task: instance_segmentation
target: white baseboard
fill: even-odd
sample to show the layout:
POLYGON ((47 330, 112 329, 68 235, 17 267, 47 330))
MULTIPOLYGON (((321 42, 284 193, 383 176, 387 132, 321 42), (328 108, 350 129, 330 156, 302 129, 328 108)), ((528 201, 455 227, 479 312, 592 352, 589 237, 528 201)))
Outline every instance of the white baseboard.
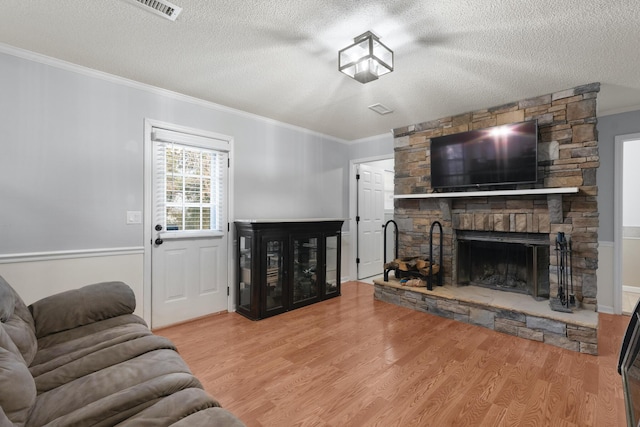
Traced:
POLYGON ((609 314, 615 314, 614 311, 613 307, 609 306, 598 305, 598 310, 596 310, 600 313, 609 314))
POLYGON ((624 286, 623 284, 623 292, 627 292, 631 293, 640 294, 640 287, 630 286, 624 286))

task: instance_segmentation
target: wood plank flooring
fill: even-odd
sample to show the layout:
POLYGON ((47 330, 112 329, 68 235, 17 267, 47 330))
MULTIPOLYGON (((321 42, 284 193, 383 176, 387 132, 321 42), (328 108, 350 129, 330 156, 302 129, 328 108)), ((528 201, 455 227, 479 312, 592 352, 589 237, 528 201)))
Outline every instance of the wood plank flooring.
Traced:
POLYGON ((600 314, 599 339, 600 356, 585 355, 373 300, 373 286, 360 282, 343 283, 340 297, 260 321, 251 321, 236 313, 227 313, 156 331, 174 341, 183 357, 209 393, 250 427, 269 426, 533 426, 626 426, 621 377, 616 370, 619 347, 629 317, 600 314))

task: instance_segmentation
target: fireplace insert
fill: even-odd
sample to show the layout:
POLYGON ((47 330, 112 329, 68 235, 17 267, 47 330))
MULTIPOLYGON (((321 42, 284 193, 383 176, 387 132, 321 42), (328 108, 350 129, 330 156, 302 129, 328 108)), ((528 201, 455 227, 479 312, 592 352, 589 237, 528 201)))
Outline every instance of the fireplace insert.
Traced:
POLYGON ((537 299, 548 299, 550 291, 549 272, 549 239, 547 234, 481 232, 468 231, 457 231, 457 280, 459 284, 473 285, 505 291, 528 294, 537 299))

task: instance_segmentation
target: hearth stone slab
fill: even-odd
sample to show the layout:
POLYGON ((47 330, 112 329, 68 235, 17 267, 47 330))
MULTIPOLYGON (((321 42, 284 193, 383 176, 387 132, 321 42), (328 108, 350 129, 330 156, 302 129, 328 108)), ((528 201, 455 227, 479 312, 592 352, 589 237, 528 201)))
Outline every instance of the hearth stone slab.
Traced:
POLYGON ((598 313, 590 310, 577 309, 572 313, 555 312, 550 309, 548 300, 536 301, 531 296, 472 286, 449 286, 435 287, 432 292, 426 289, 402 286, 397 279, 391 278, 387 282, 377 279, 373 280, 375 289, 374 298, 378 300, 451 319, 483 327, 507 334, 545 343, 570 350, 594 355, 598 354, 597 341, 598 313))

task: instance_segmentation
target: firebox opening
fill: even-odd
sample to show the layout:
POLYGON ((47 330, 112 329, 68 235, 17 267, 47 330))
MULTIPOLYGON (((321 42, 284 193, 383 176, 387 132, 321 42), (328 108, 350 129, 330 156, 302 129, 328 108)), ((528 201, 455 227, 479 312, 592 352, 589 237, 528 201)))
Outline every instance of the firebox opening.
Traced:
POLYGON ((537 299, 549 299, 549 251, 548 236, 517 235, 517 233, 501 234, 477 232, 471 233, 458 233, 457 246, 457 273, 458 283, 485 287, 505 291, 528 294, 537 299))

